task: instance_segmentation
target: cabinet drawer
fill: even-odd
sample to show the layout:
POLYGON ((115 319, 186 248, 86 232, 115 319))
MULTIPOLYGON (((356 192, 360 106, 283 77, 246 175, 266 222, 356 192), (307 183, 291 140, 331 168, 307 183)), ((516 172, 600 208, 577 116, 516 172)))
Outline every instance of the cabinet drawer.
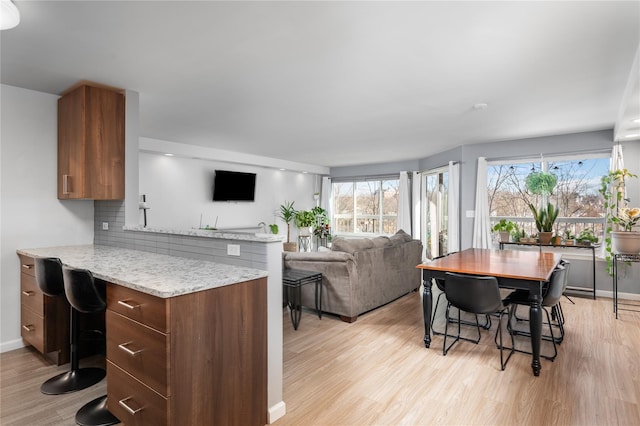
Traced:
POLYGON ((44 295, 36 284, 34 276, 23 273, 21 275, 21 294, 20 296, 22 305, 27 307, 39 315, 44 317, 44 295))
POLYGON ((19 254, 19 257, 21 265, 21 271, 26 274, 28 275, 35 276, 35 272, 34 261, 32 257, 27 256, 19 254))
POLYGON ((128 426, 145 425, 156 425, 158 426, 167 424, 168 405, 168 400, 155 392, 122 370, 111 362, 107 360, 107 404, 109 411, 115 415, 122 423, 128 426))
POLYGON ((106 314, 107 328, 107 359, 157 392, 164 396, 168 396, 168 363, 169 339, 167 334, 161 333, 112 311, 108 310, 106 314))
POLYGON ((121 286, 109 283, 107 287, 107 309, 111 310, 162 332, 167 332, 169 320, 168 303, 169 299, 164 299, 121 286))
POLYGON ((23 305, 21 307, 21 335, 23 339, 35 347, 40 353, 45 353, 46 351, 44 339, 44 318, 23 305))

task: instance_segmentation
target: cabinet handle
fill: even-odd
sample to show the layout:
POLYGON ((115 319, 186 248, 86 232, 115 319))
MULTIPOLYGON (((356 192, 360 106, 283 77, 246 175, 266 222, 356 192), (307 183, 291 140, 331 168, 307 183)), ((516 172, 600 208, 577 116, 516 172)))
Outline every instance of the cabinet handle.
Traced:
POLYGON ((128 354, 132 356, 135 356, 143 351, 142 349, 138 350, 135 351, 128 348, 126 346, 132 344, 130 343, 134 343, 131 341, 129 342, 128 342, 118 345, 119 348, 124 351, 128 354))
POLYGON ((144 407, 141 407, 137 409, 133 409, 129 406, 128 406, 126 402, 132 399, 132 397, 127 397, 123 399, 118 401, 119 404, 127 410, 130 414, 134 415, 144 409, 144 407))
POLYGON ((127 307, 128 309, 132 309, 141 308, 139 307, 142 305, 138 304, 133 305, 127 302, 131 302, 129 300, 125 300, 123 301, 121 300, 117 302, 118 304, 127 307))
POLYGON ((22 267, 26 269, 32 269, 33 265, 27 264, 22 264, 22 267))
POLYGON ((25 331, 30 332, 35 330, 35 326, 31 324, 27 325, 23 325, 22 327, 25 331))
POLYGON ((33 291, 22 291, 22 294, 28 297, 33 295, 36 293, 33 291))
POLYGON ((70 194, 69 187, 69 179, 70 175, 66 175, 66 174, 62 176, 63 178, 63 191, 62 191, 64 195, 70 194))

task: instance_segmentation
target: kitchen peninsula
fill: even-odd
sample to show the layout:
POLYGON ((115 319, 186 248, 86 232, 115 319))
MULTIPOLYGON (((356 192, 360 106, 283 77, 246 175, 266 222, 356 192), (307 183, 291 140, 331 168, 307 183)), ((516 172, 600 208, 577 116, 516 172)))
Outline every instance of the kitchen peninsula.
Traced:
POLYGON ((88 269, 107 286, 107 382, 108 408, 125 424, 218 424, 261 425, 267 423, 267 271, 207 261, 100 245, 84 245, 17 250, 22 259, 42 256, 59 258, 70 267, 88 269))

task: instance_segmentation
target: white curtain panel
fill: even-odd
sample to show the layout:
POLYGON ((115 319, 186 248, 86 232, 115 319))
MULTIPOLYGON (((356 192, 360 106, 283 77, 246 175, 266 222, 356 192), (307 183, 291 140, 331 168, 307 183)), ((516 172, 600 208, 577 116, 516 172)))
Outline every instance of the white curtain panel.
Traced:
POLYGON ((459 198, 460 188, 460 165, 450 160, 448 168, 449 181, 448 188, 448 252, 455 252, 460 250, 459 223, 459 210, 460 202, 459 198))
POLYGON ((327 213, 327 217, 332 218, 332 213, 331 180, 329 177, 322 177, 321 186, 320 203, 320 207, 324 209, 327 213))
POLYGON ((408 173, 405 171, 401 171, 399 181, 398 215, 397 220, 397 230, 403 229, 408 235, 412 235, 411 212, 411 194, 409 184, 408 173))
POLYGON ((485 157, 478 157, 478 163, 476 189, 475 212, 473 240, 473 248, 485 248, 487 249, 492 247, 488 200, 487 181, 487 162, 485 157))
POLYGON ((421 240, 421 186, 422 176, 420 172, 412 172, 412 203, 413 207, 412 212, 412 238, 421 240))

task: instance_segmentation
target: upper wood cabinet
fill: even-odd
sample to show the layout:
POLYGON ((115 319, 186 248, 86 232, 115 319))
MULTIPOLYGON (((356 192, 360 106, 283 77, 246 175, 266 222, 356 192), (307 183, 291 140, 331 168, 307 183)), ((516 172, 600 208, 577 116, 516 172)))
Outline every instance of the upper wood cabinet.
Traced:
POLYGON ((125 190, 125 145, 124 141, 125 121, 125 109, 124 94, 120 91, 89 85, 81 85, 62 96, 58 101, 58 199, 124 200, 125 190))

